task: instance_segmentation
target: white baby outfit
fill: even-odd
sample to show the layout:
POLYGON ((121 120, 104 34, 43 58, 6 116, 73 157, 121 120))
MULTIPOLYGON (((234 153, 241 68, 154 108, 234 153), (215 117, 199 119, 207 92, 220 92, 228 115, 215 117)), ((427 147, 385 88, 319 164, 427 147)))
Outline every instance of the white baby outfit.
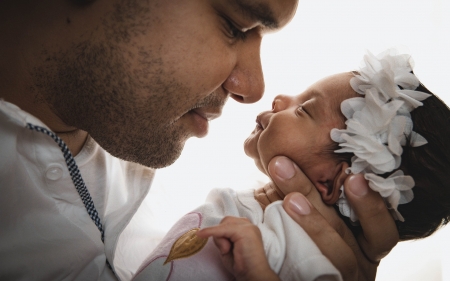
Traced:
POLYGON ((226 216, 232 216, 245 217, 258 226, 262 234, 265 252, 271 267, 279 276, 283 280, 342 280, 339 272, 321 252, 306 233, 284 210, 280 201, 271 204, 263 211, 259 204, 254 198, 254 190, 236 192, 231 189, 214 189, 208 196, 206 203, 180 219, 171 229, 147 260, 138 272, 135 281, 154 280, 168 280, 172 281, 179 280, 234 280, 223 266, 219 253, 211 238, 201 250, 190 255, 169 261, 165 264, 174 243, 186 233, 193 229, 217 225, 226 216))

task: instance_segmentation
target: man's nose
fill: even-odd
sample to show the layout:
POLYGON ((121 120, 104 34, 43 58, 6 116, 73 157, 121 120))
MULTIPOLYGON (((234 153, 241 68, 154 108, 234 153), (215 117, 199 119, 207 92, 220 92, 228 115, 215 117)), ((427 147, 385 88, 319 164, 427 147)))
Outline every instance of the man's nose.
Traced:
POLYGON ((261 38, 258 34, 251 37, 253 38, 248 38, 239 46, 237 46, 238 50, 236 64, 230 75, 224 83, 223 86, 230 94, 232 98, 239 102, 246 103, 253 103, 261 99, 263 95, 265 87, 260 56, 260 50, 261 38))
POLYGON ((272 105, 272 111, 275 113, 284 110, 289 106, 291 99, 291 97, 286 95, 277 95, 274 99, 272 105))

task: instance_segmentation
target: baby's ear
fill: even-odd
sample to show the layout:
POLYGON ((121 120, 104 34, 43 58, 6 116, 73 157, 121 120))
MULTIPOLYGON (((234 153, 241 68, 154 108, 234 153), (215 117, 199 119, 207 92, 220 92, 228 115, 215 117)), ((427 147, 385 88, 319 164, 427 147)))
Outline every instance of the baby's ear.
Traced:
POLYGON ((318 190, 321 195, 323 202, 328 205, 332 205, 336 203, 341 193, 340 189, 348 175, 345 171, 349 166, 347 162, 342 162, 336 166, 336 169, 333 174, 333 179, 326 182, 319 182, 316 186, 318 190))

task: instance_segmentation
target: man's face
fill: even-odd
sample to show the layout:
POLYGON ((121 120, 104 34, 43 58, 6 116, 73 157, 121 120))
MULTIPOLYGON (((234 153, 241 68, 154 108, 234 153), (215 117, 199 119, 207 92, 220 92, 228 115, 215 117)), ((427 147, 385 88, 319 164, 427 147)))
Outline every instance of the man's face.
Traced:
MULTIPOLYGON (((281 28, 293 17, 298 0, 164 0, 158 1, 124 0, 111 1, 99 0, 87 8, 101 12, 98 23, 87 21, 96 27, 80 33, 79 39, 65 50, 51 53, 35 76, 39 90, 65 123, 88 132, 102 147, 115 156, 153 167, 163 167, 171 164, 178 158, 187 139, 192 136, 203 137, 208 133, 208 121, 219 116, 228 97, 244 103, 251 103, 260 99, 265 89, 260 59, 260 46, 263 33, 281 28)), ((76 15, 71 21, 74 27, 78 23, 76 15)))
MULTIPOLYGON (((340 105, 343 100, 357 96, 349 84, 352 73, 343 73, 331 76, 319 81, 297 96, 288 96, 282 95, 275 97, 271 111, 266 111, 258 114, 256 128, 244 143, 244 148, 247 155, 254 159, 256 166, 268 176, 268 163, 275 156, 283 155, 293 160, 311 181, 315 184, 321 181, 328 171, 333 171, 338 162, 323 151, 333 143, 330 137, 330 131, 334 128, 345 128, 344 118, 340 110, 340 105)), ((279 194, 285 195, 296 190, 279 190, 279 194)))

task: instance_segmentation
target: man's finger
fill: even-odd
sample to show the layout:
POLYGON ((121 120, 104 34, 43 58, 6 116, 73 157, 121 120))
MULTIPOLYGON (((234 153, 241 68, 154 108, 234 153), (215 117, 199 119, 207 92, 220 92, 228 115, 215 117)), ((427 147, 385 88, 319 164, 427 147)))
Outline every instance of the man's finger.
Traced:
POLYGON ((368 259, 374 262, 379 262, 397 243, 399 239, 397 229, 394 220, 390 214, 381 196, 376 192, 370 189, 363 175, 352 175, 347 178, 344 184, 345 194, 352 208, 358 216, 363 232, 357 239, 368 259))
POLYGON ((286 194, 293 192, 300 192, 306 196, 313 189, 315 189, 313 185, 308 178, 298 167, 293 161, 288 158, 284 156, 276 156, 269 162, 268 169, 271 178, 277 187, 282 187, 286 194))
POLYGON ((329 218, 328 222, 334 227, 337 220, 332 219, 330 218, 335 218, 335 211, 324 203, 319 193, 313 184, 309 179, 295 163, 285 156, 276 156, 269 162, 268 169, 273 182, 278 188, 283 190, 285 195, 286 195, 292 192, 299 192, 307 198, 324 217, 329 218))

